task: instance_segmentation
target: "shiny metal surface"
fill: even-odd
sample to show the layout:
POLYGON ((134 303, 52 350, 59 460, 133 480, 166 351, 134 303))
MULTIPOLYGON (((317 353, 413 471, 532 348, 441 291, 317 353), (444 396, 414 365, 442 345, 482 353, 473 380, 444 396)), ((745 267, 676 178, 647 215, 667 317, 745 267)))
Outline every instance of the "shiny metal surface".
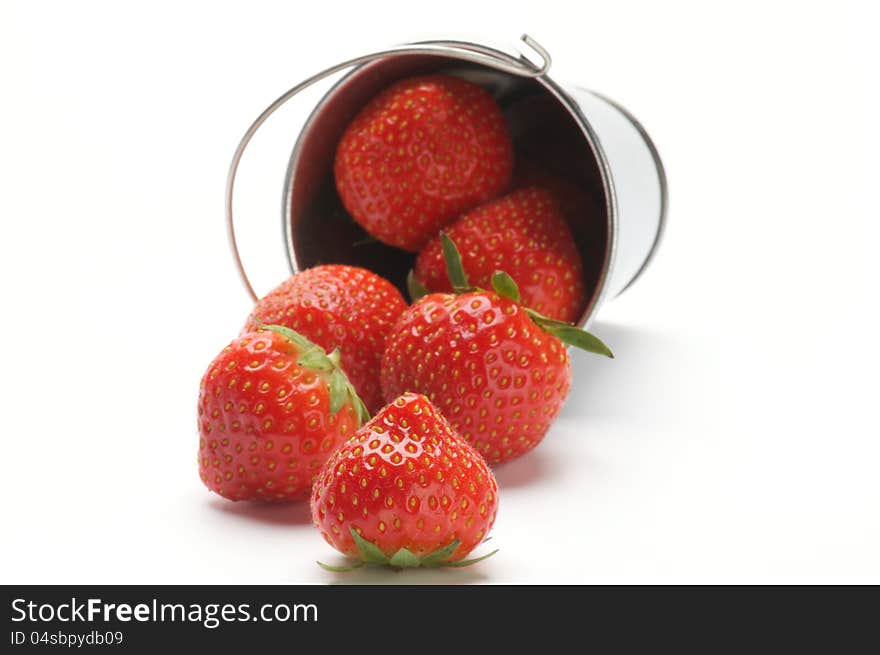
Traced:
POLYGON ((657 251, 663 236, 668 215, 668 186, 665 170, 657 148, 641 123, 625 108, 617 102, 597 92, 572 86, 575 97, 588 119, 599 132, 607 156, 611 159, 622 205, 636 203, 640 206, 620 208, 628 215, 620 222, 621 232, 630 227, 631 234, 620 234, 621 244, 617 269, 612 287, 609 291, 610 297, 616 297, 632 286, 647 268, 657 251), (599 112, 610 115, 611 122, 602 119, 599 112))

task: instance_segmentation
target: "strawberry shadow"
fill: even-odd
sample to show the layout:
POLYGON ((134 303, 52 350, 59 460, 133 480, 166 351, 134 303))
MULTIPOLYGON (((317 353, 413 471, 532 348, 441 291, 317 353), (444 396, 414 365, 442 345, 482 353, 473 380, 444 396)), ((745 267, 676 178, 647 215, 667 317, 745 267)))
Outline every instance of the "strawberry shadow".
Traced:
POLYGON ((493 469, 499 488, 503 489, 527 487, 537 484, 546 479, 551 478, 557 474, 557 463, 552 458, 548 457, 547 453, 541 450, 540 445, 532 451, 514 460, 498 465, 493 469))
POLYGON ((584 438, 581 431, 587 434, 606 420, 621 421, 643 418, 650 421, 655 418, 667 383, 657 377, 659 372, 675 370, 676 359, 681 357, 682 347, 675 339, 661 332, 640 329, 609 322, 597 321, 589 329, 608 344, 616 354, 614 360, 570 348, 573 383, 572 390, 560 414, 558 423, 553 426, 542 444, 523 456, 492 468, 501 490, 532 487, 550 481, 558 482, 571 472, 571 458, 566 449, 560 447, 565 438, 584 438))
MULTIPOLYGON (((326 572, 326 583, 330 585, 451 585, 478 584, 486 582, 490 576, 481 569, 480 563, 471 568, 462 568, 410 569, 397 571, 381 567, 357 569, 346 573, 338 573, 326 572)), ((327 563, 344 565, 345 561, 341 560, 327 563)))
POLYGON ((208 506, 216 512, 243 519, 269 525, 288 526, 308 526, 312 525, 309 503, 305 501, 290 503, 264 503, 243 501, 233 502, 218 498, 209 500, 208 506))
POLYGON ((587 425, 598 420, 653 421, 669 410, 665 406, 675 377, 683 362, 693 356, 687 346, 673 335, 661 331, 632 327, 615 323, 596 321, 589 330, 600 337, 614 352, 616 358, 610 359, 571 349, 573 383, 571 392, 560 414, 561 419, 582 421, 587 425))

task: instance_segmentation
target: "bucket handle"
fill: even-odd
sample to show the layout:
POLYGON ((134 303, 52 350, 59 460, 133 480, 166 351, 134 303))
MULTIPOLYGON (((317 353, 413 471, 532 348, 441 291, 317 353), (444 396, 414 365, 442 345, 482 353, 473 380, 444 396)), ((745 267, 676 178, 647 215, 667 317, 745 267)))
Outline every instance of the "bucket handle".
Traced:
POLYGON ((248 293, 255 302, 259 299, 247 275, 238 249, 233 218, 233 196, 236 177, 243 154, 252 138, 266 120, 278 109, 297 94, 321 80, 344 69, 368 63, 382 57, 400 53, 434 55, 453 55, 457 58, 522 77, 539 77, 547 73, 551 64, 551 56, 542 46, 527 34, 523 34, 520 40, 541 57, 541 66, 537 65, 520 53, 516 56, 482 45, 451 40, 418 42, 401 45, 353 58, 323 70, 293 87, 278 98, 259 115, 242 137, 235 151, 229 167, 226 187, 225 208, 227 231, 236 267, 248 293))

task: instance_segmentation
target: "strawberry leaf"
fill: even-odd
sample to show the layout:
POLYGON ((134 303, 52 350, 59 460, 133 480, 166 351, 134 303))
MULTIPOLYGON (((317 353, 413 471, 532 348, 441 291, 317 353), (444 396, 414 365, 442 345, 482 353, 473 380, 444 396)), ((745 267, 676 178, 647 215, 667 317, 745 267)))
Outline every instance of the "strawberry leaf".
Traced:
POLYGON ((547 317, 528 307, 524 307, 524 310, 536 324, 545 329, 552 327, 570 327, 572 324, 547 317))
POLYGON ((350 565, 346 566, 337 566, 325 564, 319 561, 315 562, 322 568, 327 571, 340 573, 347 572, 363 567, 366 564, 363 562, 355 562, 350 565))
POLYGON ((540 314, 526 307, 525 310, 535 324, 564 343, 588 352, 603 355, 613 359, 614 355, 608 346, 593 334, 571 324, 555 320, 540 314))
POLYGON ((288 327, 280 325, 267 325, 254 316, 254 320, 261 329, 268 330, 277 333, 286 338, 304 351, 314 348, 316 346, 312 342, 303 335, 288 327))
POLYGON ((352 243, 352 246, 357 247, 376 244, 380 243, 377 238, 368 235, 352 243))
POLYGON ((464 270, 460 254, 454 242, 445 232, 440 232, 442 249, 447 269, 448 276, 455 292, 460 293, 469 291, 471 287, 468 282, 466 274, 464 270))
POLYGON ((405 547, 403 547, 396 552, 388 562, 389 565, 396 568, 416 568, 421 565, 421 561, 418 556, 417 556, 405 547))
POLYGON ((406 547, 400 548, 390 559, 374 544, 361 537, 352 526, 350 532, 358 549, 361 559, 347 566, 334 566, 316 562, 326 570, 336 572, 347 572, 365 566, 372 565, 387 566, 395 569, 452 567, 456 568, 468 566, 489 558, 497 553, 498 549, 477 558, 452 562, 447 561, 460 545, 461 541, 457 540, 421 558, 406 547))
POLYGON ((354 400, 355 408, 359 421, 359 427, 371 419, 369 411, 364 403, 349 382, 350 388, 350 392, 354 400))
POLYGON ((455 540, 448 545, 425 556, 421 560, 422 566, 430 567, 431 566, 440 566, 444 565, 444 561, 453 554, 460 544, 460 540, 455 540))
POLYGON ((466 567, 487 559, 491 557, 497 553, 499 549, 496 549, 485 555, 478 557, 470 559, 453 562, 447 562, 443 564, 443 566, 450 567, 466 567))
POLYGON ((334 365, 325 352, 321 349, 313 347, 312 349, 307 351, 300 356, 297 362, 300 366, 312 369, 324 371, 330 371, 335 369, 334 365))
POLYGON ((517 284, 506 272, 498 270, 494 272, 491 281, 493 289, 500 295, 508 298, 517 303, 522 302, 517 284))
POLYGON ((590 333, 574 326, 567 326, 563 327, 555 327, 545 328, 546 331, 555 336, 564 343, 588 352, 603 355, 613 359, 614 355, 608 346, 597 337, 590 333))
POLYGON ((330 375, 328 386, 329 390, 330 412, 331 416, 336 414, 350 398, 348 390, 348 382, 341 370, 336 367, 330 375))
POLYGON ((360 554, 361 558, 364 563, 381 564, 389 564, 388 558, 376 545, 366 540, 351 526, 349 530, 354 540, 360 554))
POLYGON ((428 289, 415 278, 414 270, 410 270, 406 280, 408 292, 411 302, 414 303, 422 297, 429 293, 428 289))

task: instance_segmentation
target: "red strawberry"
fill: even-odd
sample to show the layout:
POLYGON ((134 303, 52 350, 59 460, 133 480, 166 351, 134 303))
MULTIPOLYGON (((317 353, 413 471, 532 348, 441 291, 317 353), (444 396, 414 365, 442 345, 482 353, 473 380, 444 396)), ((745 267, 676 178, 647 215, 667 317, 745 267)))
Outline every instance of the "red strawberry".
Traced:
POLYGON ((265 331, 244 334, 224 349, 211 364, 201 382, 198 406, 200 477, 209 489, 231 500, 294 500, 307 496, 314 478, 331 453, 350 436, 369 415, 338 365, 338 351, 329 354, 294 331, 280 326, 265 326, 265 331))
MULTIPOLYGON (((518 285, 524 304, 553 319, 569 322, 578 320, 586 302, 581 260, 556 196, 543 187, 528 187, 471 210, 446 229, 446 233, 460 248, 464 270, 474 285, 489 289, 493 273, 500 269, 509 274, 518 285)), ((431 291, 452 292, 452 287, 447 274, 439 234, 420 252, 414 267, 415 280, 431 291)))
POLYGON ((311 504, 313 521, 329 544, 346 555, 360 559, 353 567, 324 567, 333 570, 346 570, 367 564, 387 564, 395 567, 436 566, 447 564, 462 566, 478 560, 462 562, 463 558, 485 539, 494 522, 498 505, 497 484, 484 459, 455 433, 438 410, 424 396, 406 393, 385 407, 328 460, 314 486, 311 504))
POLYGON ((606 255, 607 227, 607 215, 603 193, 589 191, 590 183, 586 180, 547 174, 535 161, 521 159, 514 175, 514 186, 519 189, 528 186, 539 186, 553 194, 559 205, 560 211, 565 218, 581 256, 584 284, 587 289, 594 289, 602 275, 606 255))
POLYGON ((577 184, 561 177, 549 175, 542 171, 533 163, 522 161, 514 175, 513 183, 516 189, 537 186, 552 194, 561 212, 569 226, 579 226, 583 224, 598 220, 604 221, 604 213, 590 197, 583 187, 583 182, 577 184))
POLYGON ((383 403, 378 379, 381 356, 384 350, 387 333, 407 304, 395 286, 383 278, 363 268, 340 265, 322 265, 298 273, 284 282, 257 303, 242 332, 259 330, 258 322, 283 325, 292 328, 329 352, 338 346, 342 350, 341 361, 342 367, 370 411, 376 411, 383 403))
POLYGON ((492 280, 494 291, 470 290, 453 242, 444 235, 444 248, 453 285, 462 294, 432 294, 423 297, 402 314, 389 338, 381 369, 382 388, 386 398, 394 398, 405 389, 424 394, 444 413, 451 425, 492 464, 517 457, 532 449, 542 440, 561 408, 570 388, 571 368, 568 353, 563 342, 611 357, 610 351, 599 339, 571 325, 549 319, 521 305, 516 285, 506 273, 496 272, 492 280))
POLYGON ((510 182, 513 158, 511 140, 500 108, 488 92, 469 82, 445 74, 402 79, 379 94, 356 116, 344 133, 337 149, 334 168, 337 189, 348 212, 368 233, 383 242, 413 252, 417 251, 440 229, 461 213, 504 192, 510 182))

